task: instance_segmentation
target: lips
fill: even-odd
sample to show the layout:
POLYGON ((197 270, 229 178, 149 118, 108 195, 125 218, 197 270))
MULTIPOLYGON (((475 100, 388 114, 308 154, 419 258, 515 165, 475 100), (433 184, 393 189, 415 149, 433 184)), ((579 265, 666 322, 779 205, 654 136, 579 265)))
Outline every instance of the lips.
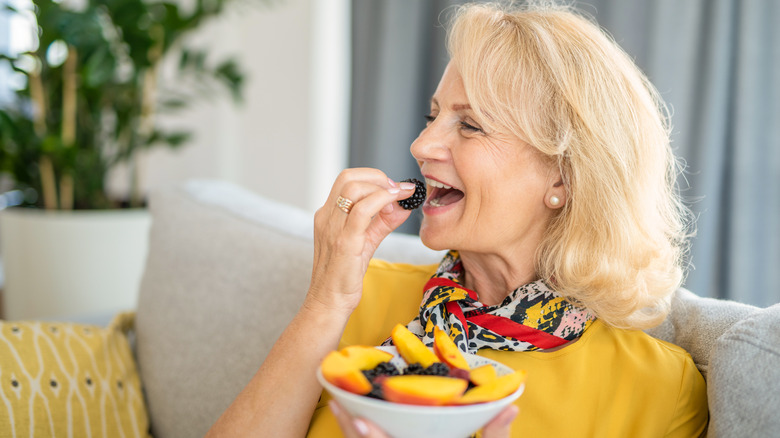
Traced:
POLYGON ((426 203, 432 207, 442 207, 453 204, 461 200, 465 195, 462 191, 440 182, 426 177, 426 183, 430 188, 428 198, 426 203))

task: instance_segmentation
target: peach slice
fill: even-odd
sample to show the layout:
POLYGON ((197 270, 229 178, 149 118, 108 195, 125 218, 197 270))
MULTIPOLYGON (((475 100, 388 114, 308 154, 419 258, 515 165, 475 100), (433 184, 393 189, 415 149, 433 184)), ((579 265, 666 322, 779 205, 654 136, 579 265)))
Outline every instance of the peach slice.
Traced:
POLYGON ((371 369, 381 363, 392 359, 393 354, 374 347, 355 345, 346 347, 339 351, 333 351, 326 356, 321 365, 322 374, 325 379, 337 386, 348 391, 359 394, 367 394, 371 389, 371 384, 361 371, 371 369))
POLYGON ((434 363, 439 362, 437 356, 414 334, 403 325, 397 324, 391 332, 392 340, 402 358, 409 364, 416 363, 420 363, 423 367, 427 367, 434 363))
POLYGON ((372 390, 372 385, 359 368, 349 358, 337 351, 331 351, 323 360, 321 364, 321 371, 324 378, 335 386, 350 392, 362 395, 368 394, 372 390))
POLYGON ((487 384, 498 378, 494 367, 490 364, 485 365, 481 366, 470 370, 468 377, 469 379, 474 385, 479 386, 487 384))
POLYGON ((468 382, 462 379, 439 376, 415 375, 388 376, 382 383, 382 388, 385 399, 392 402, 407 404, 437 406, 450 404, 459 399, 464 393, 468 386, 468 382))
POLYGON ((346 357, 351 362, 360 370, 368 370, 374 368, 380 363, 389 361, 393 358, 393 354, 374 347, 358 345, 354 345, 352 346, 348 346, 340 350, 340 353, 346 357))
POLYGON ((434 329, 434 352, 438 358, 452 368, 457 368, 466 370, 470 370, 470 366, 454 342, 446 332, 436 327, 434 329))
POLYGON ((476 386, 469 390, 461 397, 454 402, 459 405, 488 402, 498 400, 511 394, 519 388, 526 378, 526 371, 519 370, 512 373, 498 377, 492 381, 483 385, 476 386))

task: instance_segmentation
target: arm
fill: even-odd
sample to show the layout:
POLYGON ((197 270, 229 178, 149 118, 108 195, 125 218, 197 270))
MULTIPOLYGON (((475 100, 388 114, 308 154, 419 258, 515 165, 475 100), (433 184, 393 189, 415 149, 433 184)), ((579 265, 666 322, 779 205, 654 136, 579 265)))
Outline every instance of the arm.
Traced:
POLYGON ((381 241, 410 215, 394 202, 412 195, 415 184, 397 184, 388 179, 383 172, 373 169, 348 169, 339 175, 324 206, 315 215, 314 262, 310 287, 302 307, 274 345, 261 367, 249 383, 209 431, 208 437, 231 436, 255 436, 300 437, 305 435, 314 409, 322 389, 315 377, 316 368, 327 353, 336 348, 349 316, 359 303, 362 292, 362 282, 370 259, 381 241), (354 201, 351 212, 347 214, 335 205, 339 195, 354 201))

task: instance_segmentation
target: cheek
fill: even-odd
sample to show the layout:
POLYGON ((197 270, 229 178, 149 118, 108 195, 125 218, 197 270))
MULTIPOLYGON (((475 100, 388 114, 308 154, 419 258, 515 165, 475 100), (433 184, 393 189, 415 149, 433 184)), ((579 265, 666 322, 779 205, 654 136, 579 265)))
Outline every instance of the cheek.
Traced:
POLYGON ((486 229, 505 230, 513 227, 518 222, 526 218, 533 219, 546 210, 544 203, 544 185, 539 178, 529 175, 523 178, 504 176, 497 181, 478 190, 478 196, 473 198, 472 203, 469 207, 470 213, 463 218, 474 222, 474 226, 486 229))

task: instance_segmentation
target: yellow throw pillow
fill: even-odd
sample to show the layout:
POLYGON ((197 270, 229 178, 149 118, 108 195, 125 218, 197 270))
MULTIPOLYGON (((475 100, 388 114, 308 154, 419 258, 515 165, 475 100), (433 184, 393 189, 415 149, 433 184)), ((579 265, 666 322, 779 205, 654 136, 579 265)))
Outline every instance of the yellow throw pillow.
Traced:
POLYGON ((127 336, 134 323, 134 313, 123 313, 116 316, 107 328, 81 324, 31 321, 0 321, 0 431, 0 435, 22 437, 34 436, 59 437, 148 437, 149 424, 138 374, 127 336))

